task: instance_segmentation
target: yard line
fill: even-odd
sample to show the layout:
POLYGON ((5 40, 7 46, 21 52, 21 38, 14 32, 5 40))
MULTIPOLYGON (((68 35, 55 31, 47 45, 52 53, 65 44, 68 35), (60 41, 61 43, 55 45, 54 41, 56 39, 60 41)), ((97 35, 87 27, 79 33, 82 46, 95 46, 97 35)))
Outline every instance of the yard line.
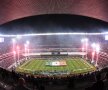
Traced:
POLYGON ((26 64, 30 62, 30 60, 29 60, 20 66, 21 68, 26 65, 26 64))
POLYGON ((88 62, 84 60, 84 64, 86 64, 92 68, 93 68, 88 62))

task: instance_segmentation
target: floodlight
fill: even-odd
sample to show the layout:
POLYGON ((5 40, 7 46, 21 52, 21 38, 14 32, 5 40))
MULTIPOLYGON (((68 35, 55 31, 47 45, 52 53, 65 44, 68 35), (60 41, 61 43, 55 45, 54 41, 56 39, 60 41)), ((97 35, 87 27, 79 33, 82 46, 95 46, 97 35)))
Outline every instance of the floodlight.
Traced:
POLYGON ((88 42, 88 38, 85 38, 85 41, 88 42))
POLYGON ((24 44, 24 47, 27 47, 27 44, 24 44))
POLYGON ((26 44, 29 44, 31 42, 27 41, 26 40, 26 44))
POLYGON ((16 53, 16 51, 13 51, 14 56, 16 53))
POLYGON ((96 54, 94 53, 96 52, 92 52, 92 55, 96 54))
POLYGON ((96 47, 96 43, 92 43, 91 46, 93 49, 96 47))
POLYGON ((84 42, 84 39, 81 39, 81 42, 84 42))
POLYGON ((80 41, 82 42, 88 42, 88 38, 85 38, 80 41))
POLYGON ((96 52, 98 52, 99 54, 100 49, 100 45, 98 43, 96 46, 96 52))
POLYGON ((95 62, 94 61, 95 52, 92 52, 92 59, 91 63, 95 62))
POLYGON ((82 51, 84 51, 84 49, 86 48, 82 47, 82 51))
POLYGON ((21 35, 17 35, 16 37, 17 39, 21 39, 23 37, 21 35))
POLYGON ((82 50, 84 50, 84 47, 82 47, 82 50))
POLYGON ((15 43, 16 41, 15 37, 14 39, 13 37, 12 42, 15 43))
POLYGON ((49 35, 107 35, 108 33, 108 32, 104 32, 96 33, 90 33, 78 32, 79 33, 71 32, 66 32, 62 33, 58 32, 56 33, 38 33, 26 34, 16 35, 10 34, 12 35, 6 35, 8 34, 2 35, 0 33, 0 37, 17 37, 19 39, 23 36, 36 36, 49 35))
POLYGON ((108 32, 94 33, 88 33, 80 32, 76 33, 74 32, 70 32, 66 33, 68 32, 61 33, 57 32, 58 33, 38 33, 26 34, 16 35, 10 34, 12 35, 6 35, 8 34, 2 35, 0 33, 0 37, 17 37, 19 39, 23 36, 36 36, 49 35, 107 35, 108 33, 108 32))
POLYGON ((19 46, 17 46, 17 49, 19 49, 19 46))

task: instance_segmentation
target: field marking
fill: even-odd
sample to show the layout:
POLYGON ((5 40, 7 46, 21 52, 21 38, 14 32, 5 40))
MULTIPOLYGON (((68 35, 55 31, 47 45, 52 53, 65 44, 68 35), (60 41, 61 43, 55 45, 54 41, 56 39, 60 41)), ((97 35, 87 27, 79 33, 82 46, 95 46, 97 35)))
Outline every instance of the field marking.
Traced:
POLYGON ((34 59, 31 63, 31 64, 29 68, 33 70, 33 69, 35 66, 36 64, 34 59))
POLYGON ((20 66, 18 67, 22 67, 21 68, 26 65, 29 61, 26 62, 20 66))
POLYGON ((42 62, 38 62, 41 60, 32 60, 27 61, 22 65, 19 67, 19 72, 21 69, 21 72, 26 72, 27 69, 28 73, 29 71, 33 71, 32 72, 40 70, 47 71, 55 70, 55 69, 59 71, 65 70, 72 71, 70 72, 74 71, 72 72, 77 71, 76 73, 82 73, 84 72, 82 71, 87 72, 91 70, 89 69, 93 69, 93 66, 88 63, 87 61, 75 58, 74 59, 70 58, 68 63, 66 67, 57 68, 56 66, 56 68, 50 67, 52 68, 48 68, 44 66, 44 59, 42 62), (84 63, 85 67, 89 66, 88 68, 84 68, 84 66, 82 70, 81 67, 83 66, 84 63), (28 64, 27 67, 27 68, 24 66, 28 63, 29 63, 30 62, 31 62, 31 63, 32 64, 28 64), (80 62, 81 63, 81 66, 80 67, 76 67, 79 66, 80 62), (33 61, 32 63, 31 61, 33 61), (81 61, 79 62, 77 61, 81 61), (80 72, 81 70, 82 72, 80 72), (29 69, 30 68, 32 69, 29 69))
POLYGON ((34 70, 23 68, 19 67, 19 69, 24 70, 23 73, 26 69, 28 71, 34 71, 34 70))
POLYGON ((84 60, 84 64, 86 64, 92 68, 94 67, 88 63, 88 62, 84 60))
MULTIPOLYGON (((84 71, 84 70, 87 70, 88 68, 83 68, 81 64, 83 63, 81 62, 80 58, 78 62, 78 59, 76 59, 76 65, 78 65, 79 66, 79 69, 76 69, 72 71, 84 71), (80 62, 79 62, 80 61, 80 62), (81 68, 82 68, 82 69, 81 68)), ((78 73, 78 72, 77 73, 78 73)))
POLYGON ((81 65, 85 63, 83 63, 82 62, 80 58, 79 61, 77 59, 76 61, 80 68, 81 68, 85 68, 86 66, 86 65, 83 67, 83 65, 81 65))
POLYGON ((72 71, 75 71, 86 70, 89 68, 84 68, 82 69, 77 69, 72 71))
POLYGON ((87 62, 85 63, 84 60, 80 60, 81 65, 84 69, 85 67, 87 68, 90 69, 91 67, 87 64, 87 62), (85 66, 84 65, 85 65, 85 66), (84 67, 83 66, 84 66, 84 67))
MULTIPOLYGON (((77 64, 76 62, 77 66, 79 63, 81 66, 79 67, 82 67, 83 64, 87 67, 88 64, 89 67, 88 68, 79 69, 75 69, 72 71, 78 71, 82 70, 83 71, 84 70, 88 70, 89 72, 89 69, 93 69, 93 68, 89 63, 84 60, 83 61, 82 63, 81 59, 79 59, 80 62, 77 61, 77 58, 76 60, 77 64), (80 63, 81 63, 82 64, 80 64, 80 63)), ((86 71, 86 72, 87 72, 88 71, 86 71)))
POLYGON ((73 70, 71 71, 76 70, 80 67, 76 67, 77 63, 75 58, 74 61, 72 58, 73 62, 72 60, 73 70))

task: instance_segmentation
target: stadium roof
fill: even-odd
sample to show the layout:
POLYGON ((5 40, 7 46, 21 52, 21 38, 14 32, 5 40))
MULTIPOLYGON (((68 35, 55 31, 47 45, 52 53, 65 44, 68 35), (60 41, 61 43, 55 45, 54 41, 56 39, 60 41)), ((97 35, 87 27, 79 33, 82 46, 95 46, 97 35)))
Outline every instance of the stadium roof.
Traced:
POLYGON ((21 18, 25 17, 38 15, 45 14, 70 14, 86 16, 95 18, 108 22, 108 12, 107 8, 108 4, 108 0, 0 0, 0 24, 3 24, 10 21, 21 18))

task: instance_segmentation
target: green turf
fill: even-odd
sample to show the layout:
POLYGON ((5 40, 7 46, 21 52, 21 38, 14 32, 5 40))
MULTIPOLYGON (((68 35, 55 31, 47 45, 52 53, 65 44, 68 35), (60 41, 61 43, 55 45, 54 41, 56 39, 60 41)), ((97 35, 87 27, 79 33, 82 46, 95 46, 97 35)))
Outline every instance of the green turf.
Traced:
POLYGON ((92 65, 90 64, 86 61, 80 58, 73 58, 75 59, 71 58, 67 58, 66 63, 68 64, 65 66, 46 66, 45 63, 49 61, 48 60, 36 59, 31 60, 24 63, 18 67, 16 69, 17 72, 32 73, 36 72, 37 71, 55 71, 53 70, 60 71, 67 71, 71 72, 71 74, 85 73, 88 72, 96 70, 96 68, 92 65))

